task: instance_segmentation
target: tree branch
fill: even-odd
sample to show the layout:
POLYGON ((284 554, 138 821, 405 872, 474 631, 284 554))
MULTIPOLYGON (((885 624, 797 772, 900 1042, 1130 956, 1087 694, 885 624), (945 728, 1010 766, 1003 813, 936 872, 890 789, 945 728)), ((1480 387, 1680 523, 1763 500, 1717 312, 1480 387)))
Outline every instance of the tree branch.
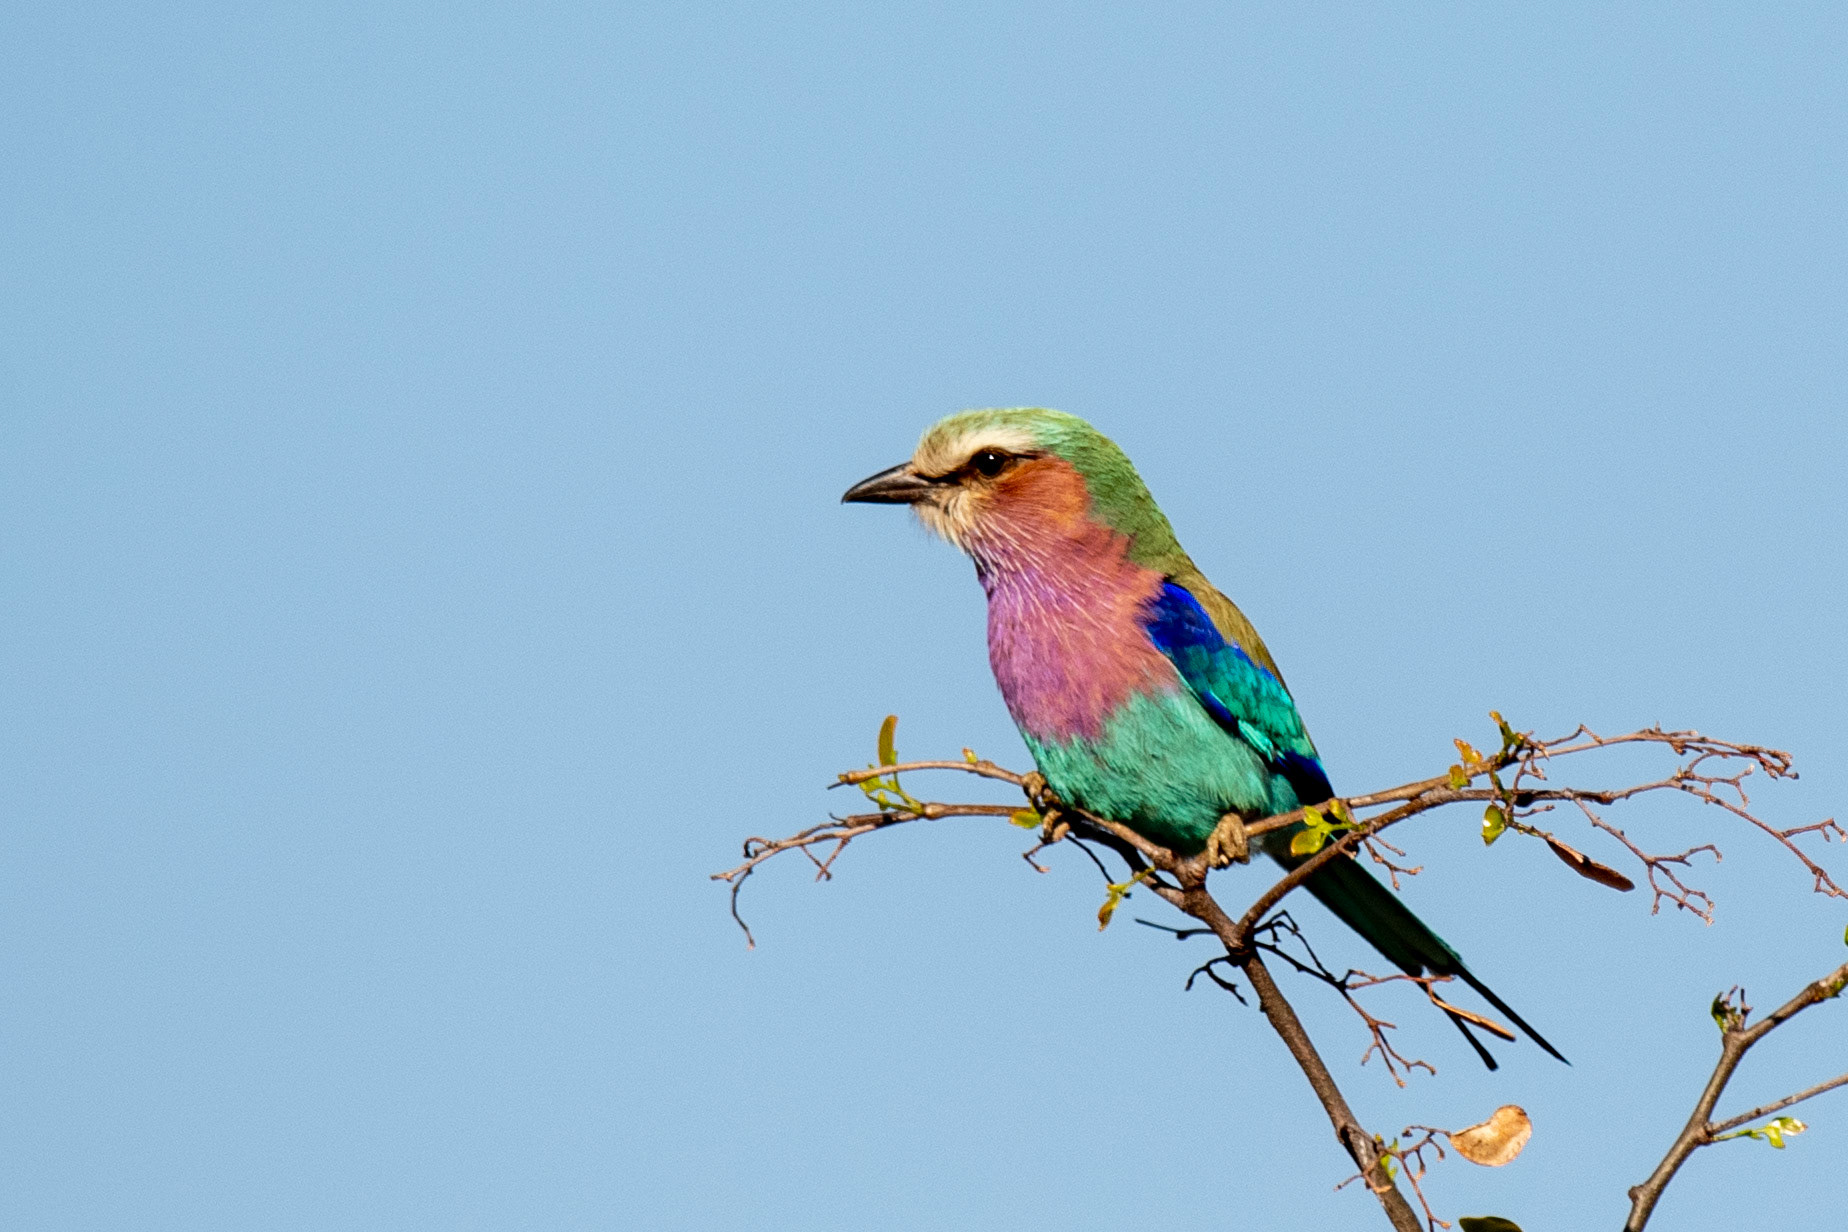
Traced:
POLYGON ((1307 1035, 1302 1024, 1255 952, 1249 953, 1241 965, 1258 998, 1260 1008, 1303 1071, 1334 1128, 1336 1137, 1353 1159, 1397 1232, 1421 1232, 1420 1220, 1387 1171, 1375 1139, 1359 1123, 1307 1035))
POLYGON ((1848 1082, 1848 1074, 1717 1125, 1710 1121, 1714 1107, 1745 1054, 1764 1037, 1803 1010, 1837 996, 1848 986, 1848 962, 1805 988, 1757 1024, 1746 1026, 1751 1007, 1731 1004, 1732 992, 1715 999, 1714 1012, 1722 1027, 1722 1052, 1686 1124, 1648 1180, 1628 1191, 1633 1205, 1624 1232, 1642 1232, 1667 1185, 1695 1150, 1712 1144, 1720 1133, 1848 1082))
MULTIPOLYGON (((1712 900, 1675 875, 1697 851, 1719 852, 1707 843, 1676 855, 1651 855, 1592 811, 1650 792, 1679 791, 1749 822, 1788 849, 1811 875, 1816 892, 1848 898, 1842 887, 1796 843, 1805 834, 1848 841, 1848 833, 1832 819, 1782 830, 1752 814, 1743 783, 1754 772, 1776 779, 1795 776, 1788 753, 1655 727, 1606 738, 1583 727, 1552 741, 1518 733, 1494 714, 1502 738, 1499 750, 1487 756, 1458 740, 1460 759, 1444 775, 1242 823, 1245 839, 1292 830, 1300 862, 1263 891, 1235 921, 1208 891, 1208 855, 1182 855, 1152 842, 1126 825, 1061 801, 1038 773, 1017 774, 964 750, 964 759, 899 763, 891 746, 894 718, 880 732, 880 764, 840 775, 832 786, 859 786, 879 811, 840 817, 780 839, 752 837, 744 843, 742 864, 712 877, 729 884, 732 915, 755 946, 736 904, 744 882, 766 861, 787 851, 801 850, 824 880, 852 840, 895 825, 958 816, 1001 816, 1039 832, 1039 842, 1024 854, 1031 865, 1037 851, 1070 838, 1111 878, 1089 843, 1112 850, 1130 870, 1127 880, 1113 883, 1099 925, 1137 882, 1206 927, 1171 931, 1182 937, 1210 931, 1226 951, 1197 970, 1237 996, 1237 986, 1213 969, 1221 963, 1245 971, 1265 1016, 1304 1073, 1342 1143, 1398 1232, 1417 1232, 1420 1222, 1393 1179, 1390 1149, 1361 1126, 1259 954, 1266 949, 1336 987, 1362 1015, 1391 1072, 1395 1053, 1383 1043, 1386 1024, 1353 1002, 1353 990, 1400 977, 1332 976, 1310 952, 1315 970, 1259 936, 1275 908, 1319 869, 1364 847, 1394 875, 1417 872, 1382 859, 1372 845, 1383 830, 1424 812, 1459 802, 1485 806, 1482 838, 1491 843, 1508 830, 1541 839, 1575 872, 1618 889, 1634 888, 1629 880, 1525 820, 1568 802, 1642 864, 1653 892, 1652 913, 1665 901, 1711 920, 1712 900), (1683 760, 1668 777, 1618 788, 1553 787, 1546 768, 1557 759, 1626 743, 1665 746, 1683 760), (1030 808, 998 804, 945 804, 914 799, 899 783, 899 774, 925 770, 957 771, 1019 787, 1030 808), (1380 809, 1363 819, 1357 809, 1380 809)), ((1689 1153, 1730 1129, 1847 1083, 1848 1074, 1715 1126, 1707 1118, 1743 1052, 1787 1018, 1848 984, 1847 965, 1748 1030, 1742 1013, 1725 1031, 1721 1061, 1685 1131, 1649 1181, 1633 1190, 1632 1232, 1642 1227, 1661 1192, 1689 1153)), ((1506 1029, 1438 998, 1433 977, 1413 978, 1440 1008, 1503 1034, 1506 1029)))

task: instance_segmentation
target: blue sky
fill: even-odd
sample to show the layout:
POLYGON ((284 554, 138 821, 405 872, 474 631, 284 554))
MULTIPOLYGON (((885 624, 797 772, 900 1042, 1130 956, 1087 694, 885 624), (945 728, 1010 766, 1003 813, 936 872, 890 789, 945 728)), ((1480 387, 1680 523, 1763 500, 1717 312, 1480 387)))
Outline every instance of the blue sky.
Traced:
MULTIPOLYGON (((851 849, 828 886, 773 867, 746 894, 760 948, 747 953, 711 882, 745 835, 794 831, 841 804, 822 784, 869 758, 879 717, 899 712, 901 752, 1025 759, 986 671, 980 594, 965 563, 894 511, 836 505, 846 485, 905 456, 926 423, 964 405, 1048 404, 1090 417, 1130 451, 1201 566, 1252 615, 1284 667, 1339 788, 1365 791, 1441 770, 1453 736, 1487 739, 1489 708, 1543 732, 1665 723, 1794 749, 1804 776, 1757 799, 1788 824, 1848 808, 1844 619, 1848 518, 1848 21, 1832 6, 1425 7, 709 6, 13 7, 0 20, 0 371, 4 641, 0 1222, 11 1228, 1098 1228, 1179 1223, 1306 1230, 1371 1222, 1301 1078, 1253 1011, 1181 984, 1198 955, 1126 922, 1096 932, 1097 877, 1071 852, 1032 874, 1017 830, 977 821, 889 834, 851 849)), ((1717 1045, 1706 1002, 1736 982, 1763 1008, 1841 960, 1845 905, 1810 894, 1792 861, 1736 824, 1653 803, 1614 818, 1657 849, 1720 841, 1712 928, 1576 879, 1531 842, 1480 846, 1471 815, 1429 816, 1402 834, 1425 871, 1407 898, 1575 1063, 1512 1047, 1489 1076, 1427 1009, 1387 999, 1409 1046, 1441 1070, 1401 1091, 1360 1056, 1357 1022, 1313 985, 1285 982, 1368 1126, 1463 1125, 1510 1101, 1534 1114, 1534 1144, 1504 1171, 1446 1163, 1431 1182, 1442 1213, 1504 1212, 1531 1228, 1611 1226, 1688 1111, 1717 1045)), ((1662 1227, 1806 1225, 1839 1195, 1848 1101, 1833 1095, 1786 1151, 1743 1142, 1701 1153, 1669 1193, 1662 1227)), ((1825 1006, 1754 1053, 1722 1108, 1732 1112, 1844 1069, 1842 1010, 1825 1006)), ((1305 908, 1336 961, 1368 958, 1305 908)))

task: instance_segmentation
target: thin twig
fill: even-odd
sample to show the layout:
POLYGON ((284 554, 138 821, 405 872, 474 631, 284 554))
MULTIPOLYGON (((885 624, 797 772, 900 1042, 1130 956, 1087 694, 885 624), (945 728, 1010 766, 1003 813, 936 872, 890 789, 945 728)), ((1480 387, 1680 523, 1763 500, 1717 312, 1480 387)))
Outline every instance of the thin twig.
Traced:
POLYGON ((1422 1208, 1428 1232, 1451 1227, 1451 1223, 1440 1218, 1434 1212, 1420 1183, 1429 1171, 1423 1153, 1427 1149, 1434 1150, 1440 1162, 1447 1156, 1439 1139, 1448 1139, 1448 1131, 1425 1126, 1407 1126, 1394 1142, 1385 1144, 1384 1151, 1399 1162, 1403 1175, 1412 1188, 1422 1208), (1417 1131, 1422 1131, 1422 1136, 1409 1146, 1402 1144, 1417 1131))
POLYGON ((975 761, 946 759, 918 761, 870 767, 863 770, 840 773, 835 782, 828 784, 829 788, 853 785, 904 772, 928 770, 955 770, 1001 781, 1020 786, 1026 782, 1026 776, 1005 769, 989 761, 979 759, 975 761))
MULTIPOLYGON (((1357 991, 1394 982, 1416 983, 1440 1007, 1451 1008, 1436 995, 1433 985, 1451 980, 1447 975, 1401 975, 1378 976, 1351 969, 1339 977, 1325 965, 1289 914, 1280 913, 1252 932, 1255 946, 1280 957, 1300 973, 1310 976, 1334 988, 1360 1017, 1369 1032, 1370 1042, 1359 1061, 1364 1066, 1377 1053, 1397 1086, 1404 1088, 1412 1071, 1420 1069, 1435 1077, 1436 1067, 1424 1059, 1407 1057, 1397 1050, 1386 1033, 1397 1028, 1396 1024, 1373 1015, 1353 994, 1357 991), (1308 961, 1303 961, 1284 948, 1283 939, 1286 935, 1301 947, 1308 961), (1268 942, 1255 939, 1265 933, 1271 938, 1268 942)), ((1506 1031, 1495 1023, 1496 1031, 1506 1031)))
POLYGON ((1716 1136, 1834 1089, 1848 1084, 1848 1072, 1834 1078, 1722 1122, 1709 1126, 1708 1133, 1716 1136))

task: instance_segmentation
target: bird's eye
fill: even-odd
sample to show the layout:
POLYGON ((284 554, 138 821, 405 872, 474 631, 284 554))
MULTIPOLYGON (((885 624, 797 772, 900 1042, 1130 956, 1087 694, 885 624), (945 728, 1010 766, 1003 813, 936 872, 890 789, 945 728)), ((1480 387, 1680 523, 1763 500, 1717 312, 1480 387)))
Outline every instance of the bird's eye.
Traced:
POLYGON ((970 461, 970 466, 983 477, 994 478, 1006 467, 1008 456, 995 450, 982 450, 974 454, 970 461))

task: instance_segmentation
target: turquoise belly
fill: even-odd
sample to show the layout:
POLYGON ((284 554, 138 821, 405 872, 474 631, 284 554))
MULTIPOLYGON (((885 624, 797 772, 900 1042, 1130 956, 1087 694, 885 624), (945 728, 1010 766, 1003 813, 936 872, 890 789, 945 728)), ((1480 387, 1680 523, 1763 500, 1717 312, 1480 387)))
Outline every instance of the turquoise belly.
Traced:
POLYGON ((1298 807, 1294 792, 1280 776, 1272 774, 1252 748, 1220 727, 1191 696, 1168 692, 1136 695, 1105 723, 1098 739, 1041 740, 1022 732, 1040 772, 1063 800, 1124 823, 1155 842, 1185 853, 1198 852, 1224 812, 1236 811, 1251 819, 1298 807))

